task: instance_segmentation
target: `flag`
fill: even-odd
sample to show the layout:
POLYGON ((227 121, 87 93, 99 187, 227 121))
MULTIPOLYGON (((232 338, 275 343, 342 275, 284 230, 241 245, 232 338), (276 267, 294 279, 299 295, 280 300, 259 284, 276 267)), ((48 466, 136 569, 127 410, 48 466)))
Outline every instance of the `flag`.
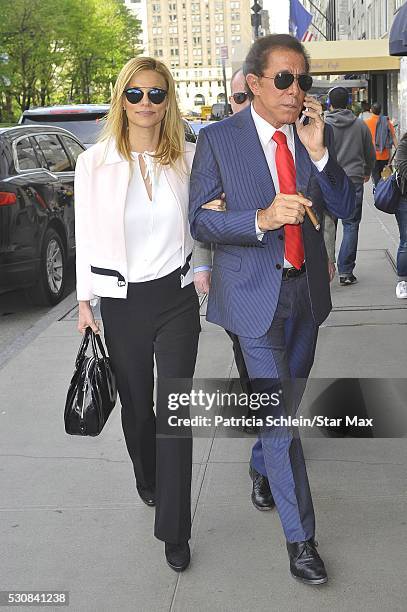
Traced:
POLYGON ((313 33, 308 30, 307 30, 303 36, 302 38, 302 42, 310 42, 314 37, 313 33))
POLYGON ((312 21, 312 16, 304 7, 299 0, 290 0, 290 7, 289 30, 292 35, 301 41, 304 35, 307 31, 312 21))

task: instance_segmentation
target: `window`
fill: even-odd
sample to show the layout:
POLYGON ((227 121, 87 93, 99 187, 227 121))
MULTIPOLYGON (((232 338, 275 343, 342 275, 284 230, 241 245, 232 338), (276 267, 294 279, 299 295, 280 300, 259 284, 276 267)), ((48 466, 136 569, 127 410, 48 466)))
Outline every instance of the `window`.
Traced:
POLYGON ((231 31, 234 32, 240 32, 240 24, 232 24, 231 27, 231 31))
POLYGON ((154 3, 152 5, 152 11, 155 12, 160 12, 161 10, 160 4, 154 3))
POLYGON ((61 138, 64 145, 70 154, 73 160, 74 164, 73 163, 74 167, 75 168, 78 155, 83 152, 83 149, 76 141, 69 137, 62 135, 61 138))
POLYGON ((196 94, 194 100, 194 104, 197 106, 201 106, 205 105, 205 99, 203 95, 201 94, 196 94))
POLYGON ((52 172, 61 172, 73 170, 73 169, 67 155, 56 134, 42 134, 34 136, 45 158, 48 168, 52 172))
POLYGON ((24 170, 37 169, 41 167, 38 161, 37 157, 28 137, 22 139, 17 143, 16 148, 17 157, 19 169, 23 171, 24 170))

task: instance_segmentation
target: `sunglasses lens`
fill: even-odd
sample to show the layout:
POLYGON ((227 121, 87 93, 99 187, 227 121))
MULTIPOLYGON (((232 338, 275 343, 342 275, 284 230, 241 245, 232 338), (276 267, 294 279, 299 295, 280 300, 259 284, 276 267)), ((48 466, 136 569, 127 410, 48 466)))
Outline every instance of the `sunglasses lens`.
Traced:
POLYGON ((311 88, 313 83, 313 79, 311 75, 305 74, 301 74, 298 79, 298 83, 301 89, 305 92, 309 91, 311 88))
POLYGON ((241 104, 245 102, 246 101, 248 96, 247 92, 237 92, 233 94, 233 96, 234 102, 237 104, 241 104))
POLYGON ((140 102, 143 97, 143 93, 140 89, 132 88, 124 91, 127 100, 132 104, 136 104, 140 102))
POLYGON ((294 75, 290 73, 278 73, 274 78, 274 83, 276 88, 280 90, 282 90, 286 89, 290 87, 294 81, 294 75))
POLYGON ((150 100, 153 104, 160 104, 165 100, 167 93, 165 90, 154 88, 155 89, 151 89, 148 93, 148 96, 150 100))

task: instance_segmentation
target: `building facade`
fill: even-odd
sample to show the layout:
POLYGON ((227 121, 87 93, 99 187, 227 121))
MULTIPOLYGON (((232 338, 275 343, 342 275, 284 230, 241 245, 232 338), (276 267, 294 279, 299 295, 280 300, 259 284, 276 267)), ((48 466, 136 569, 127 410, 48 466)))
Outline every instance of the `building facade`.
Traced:
POLYGON ((147 10, 148 0, 124 0, 125 5, 141 22, 141 29, 140 46, 143 50, 143 54, 147 55, 149 54, 148 45, 148 33, 147 10))
POLYGON ((224 102, 224 95, 222 57, 226 57, 225 62, 227 82, 236 67, 242 64, 252 41, 250 0, 147 0, 147 37, 149 54, 165 62, 171 70, 175 80, 180 107, 183 112, 199 111, 202 106, 210 106, 216 103, 224 102))
MULTIPOLYGON (((347 23, 343 24, 345 28, 346 37, 353 40, 388 38, 395 14, 405 0, 348 0, 348 14, 347 23)), ((396 72, 372 74, 370 80, 369 95, 370 101, 379 101, 382 105, 384 112, 391 117, 395 124, 400 125, 400 73, 396 72)), ((400 126, 399 132, 404 128, 400 126)))

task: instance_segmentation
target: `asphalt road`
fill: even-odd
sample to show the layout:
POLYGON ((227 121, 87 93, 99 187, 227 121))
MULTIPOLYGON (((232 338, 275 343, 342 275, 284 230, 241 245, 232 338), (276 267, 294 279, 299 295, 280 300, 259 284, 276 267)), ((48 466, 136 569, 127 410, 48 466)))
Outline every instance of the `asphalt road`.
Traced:
MULTIPOLYGON (((13 291, 0 295, 0 355, 28 331, 45 315, 59 308, 50 306, 33 306, 23 290, 18 291, 13 291)), ((74 267, 70 266, 68 272, 66 289, 64 298, 72 294, 75 288, 75 274, 74 267)))

